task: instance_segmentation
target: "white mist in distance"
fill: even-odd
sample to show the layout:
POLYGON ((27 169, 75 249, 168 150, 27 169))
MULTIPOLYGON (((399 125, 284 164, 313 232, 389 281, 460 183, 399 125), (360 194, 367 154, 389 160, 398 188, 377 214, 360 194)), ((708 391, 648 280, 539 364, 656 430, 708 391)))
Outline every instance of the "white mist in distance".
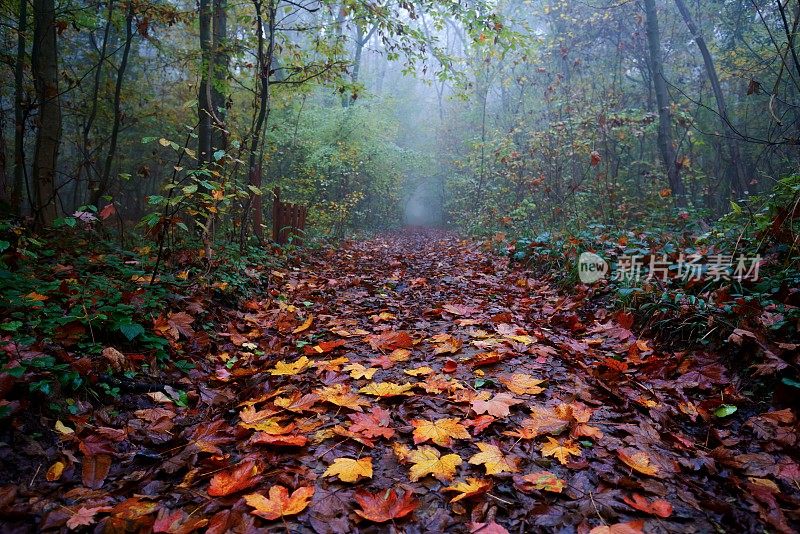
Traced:
POLYGON ((435 206, 425 187, 417 187, 408 199, 404 203, 404 214, 405 224, 411 226, 426 226, 424 227, 437 226, 440 224, 440 210, 435 206))

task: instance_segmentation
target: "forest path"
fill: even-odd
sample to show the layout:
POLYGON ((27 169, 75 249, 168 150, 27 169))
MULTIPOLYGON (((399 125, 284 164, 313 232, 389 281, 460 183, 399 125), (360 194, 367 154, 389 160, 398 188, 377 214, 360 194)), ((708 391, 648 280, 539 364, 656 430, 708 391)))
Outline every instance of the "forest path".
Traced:
MULTIPOLYGON (((538 531, 583 532, 623 522, 612 532, 710 532, 719 525, 735 532, 756 531, 768 522, 774 530, 789 531, 797 498, 798 463, 775 447, 794 438, 792 414, 753 415, 746 426, 711 417, 721 389, 732 382, 722 365, 702 353, 662 353, 631 332, 628 316, 590 307, 584 293, 562 294, 506 259, 443 231, 391 233, 311 255, 287 268, 271 270, 270 295, 233 310, 187 301, 185 310, 225 326, 212 335, 189 328, 186 312, 170 313, 169 321, 196 367, 159 391, 125 392, 115 405, 67 419, 58 444, 44 451, 20 447, 20 454, 47 455, 28 484, 0 486, 0 509, 14 510, 13 526, 36 524, 36 530, 97 524, 98 531, 222 532, 534 532, 538 531), (58 457, 63 472, 49 480, 58 457)), ((18 480, 30 480, 22 456, 14 460, 18 480)))

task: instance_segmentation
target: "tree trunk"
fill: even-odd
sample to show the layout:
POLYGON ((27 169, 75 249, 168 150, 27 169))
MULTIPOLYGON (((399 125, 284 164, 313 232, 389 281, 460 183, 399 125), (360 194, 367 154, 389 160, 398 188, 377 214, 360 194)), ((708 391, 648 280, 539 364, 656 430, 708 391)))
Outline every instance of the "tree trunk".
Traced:
MULTIPOLYGON (((730 122, 726 104, 713 59, 703 37, 691 16, 683 0, 675 0, 677 6, 702 55, 707 73, 715 98, 719 115, 724 124, 725 128, 729 128, 730 122)), ((731 159, 731 169, 729 170, 731 191, 738 195, 745 195, 747 182, 745 171, 742 162, 738 143, 736 139, 731 136, 727 136, 726 141, 731 159)))
POLYGON ((229 60, 227 49, 227 10, 228 4, 227 0, 213 0, 214 11, 213 16, 213 63, 211 95, 211 108, 213 112, 214 122, 211 137, 212 154, 215 150, 226 150, 228 138, 226 131, 226 94, 229 60))
POLYGON ((14 164, 14 176, 10 200, 12 212, 20 215, 22 204, 22 196, 25 180, 25 154, 24 150, 25 132, 25 116, 23 108, 24 92, 24 68, 26 48, 27 16, 27 0, 20 0, 16 62, 15 67, 15 101, 14 105, 15 119, 14 164))
POLYGON ((34 40, 32 54, 33 76, 39 108, 38 126, 33 166, 33 178, 36 200, 36 222, 41 227, 51 226, 57 215, 55 178, 61 134, 62 122, 58 83, 58 71, 54 0, 33 0, 34 20, 34 40))
POLYGON ((126 39, 124 45, 122 58, 117 73, 114 98, 114 116, 111 135, 109 143, 109 149, 106 158, 102 176, 98 188, 91 192, 90 200, 90 204, 97 206, 101 198, 106 192, 110 184, 111 171, 116 149, 121 122, 122 113, 121 106, 121 94, 133 36, 133 27, 132 29, 134 2, 129 2, 126 17, 126 39))
POLYGON ((101 46, 99 60, 96 68, 92 91, 91 108, 83 128, 83 157, 88 179, 88 189, 91 196, 99 187, 100 172, 93 163, 94 157, 90 137, 93 125, 96 118, 99 101, 99 93, 104 63, 106 62, 106 56, 112 23, 114 0, 109 0, 106 23, 103 34, 103 42, 101 46))
MULTIPOLYGON (((262 183, 262 167, 263 151, 259 148, 262 141, 262 132, 267 121, 270 107, 270 78, 272 61, 275 46, 276 0, 269 0, 268 9, 267 38, 268 40, 266 54, 264 48, 264 24, 261 0, 254 0, 257 16, 258 44, 257 48, 260 89, 258 97, 258 110, 253 124, 249 148, 248 164, 249 184, 252 188, 260 190, 262 183)), ((250 222, 252 222, 254 232, 260 242, 263 238, 262 220, 263 216, 262 195, 251 189, 243 209, 242 222, 240 229, 240 245, 244 246, 250 222), (250 211, 254 212, 250 221, 250 211)))
POLYGON ((210 162, 211 144, 211 128, 212 122, 211 117, 210 78, 210 74, 213 70, 213 61, 211 52, 212 44, 212 15, 211 0, 199 0, 199 14, 201 61, 200 69, 201 77, 199 86, 198 101, 199 124, 198 131, 198 164, 210 162))
POLYGON ((644 0, 646 19, 648 44, 655 96, 658 109, 659 123, 657 144, 666 170, 669 184, 678 206, 684 206, 686 202, 684 186, 679 173, 676 150, 673 145, 670 106, 670 101, 663 72, 663 64, 661 53, 660 35, 655 0, 644 0))

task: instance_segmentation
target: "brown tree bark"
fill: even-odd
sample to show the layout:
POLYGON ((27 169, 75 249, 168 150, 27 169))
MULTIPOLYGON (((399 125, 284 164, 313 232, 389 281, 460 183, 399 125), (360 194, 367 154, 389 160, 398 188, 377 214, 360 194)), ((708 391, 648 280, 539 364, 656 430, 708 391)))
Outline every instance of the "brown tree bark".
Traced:
POLYGON ((32 54, 33 76, 39 108, 38 126, 33 166, 33 179, 36 201, 36 223, 41 227, 51 226, 57 215, 55 178, 62 128, 62 120, 58 84, 58 71, 54 0, 33 0, 34 26, 34 38, 32 54))
POLYGON ((19 0, 19 16, 16 60, 15 65, 15 100, 14 104, 15 118, 14 161, 14 176, 10 198, 11 210, 17 214, 21 214, 22 196, 25 180, 25 154, 24 150, 25 132, 25 115, 23 107, 24 96, 24 68, 26 51, 27 16, 28 0, 19 0))
POLYGON ((226 93, 229 62, 227 47, 227 12, 228 4, 227 0, 213 0, 213 28, 212 35, 213 61, 211 95, 211 108, 213 112, 213 125, 211 137, 211 145, 212 153, 216 150, 226 150, 228 138, 226 131, 226 93))
POLYGON ((200 70, 201 76, 198 95, 198 111, 199 115, 198 140, 198 164, 210 162, 211 146, 211 120, 210 75, 213 70, 212 47, 212 0, 199 0, 199 15, 201 62, 200 70))
MULTIPOLYGON (((684 0, 675 0, 677 6, 702 55, 707 74, 715 97, 718 113, 726 129, 731 125, 726 104, 713 59, 703 37, 685 4, 684 0)), ((725 139, 731 160, 731 167, 729 171, 729 179, 731 191, 738 195, 746 193, 746 174, 742 162, 738 143, 736 139, 729 135, 725 139)))
POLYGON ((670 105, 670 101, 663 72, 663 61, 661 55, 660 33, 655 0, 644 0, 646 20, 648 45, 656 104, 658 109, 659 123, 657 143, 667 174, 668 182, 678 206, 684 206, 686 202, 685 188, 679 173, 676 150, 673 144, 670 105))
POLYGON ((275 31, 277 4, 277 0, 268 0, 266 18, 266 29, 261 0, 253 0, 256 11, 258 42, 257 48, 259 85, 257 111, 253 122, 249 146, 248 167, 250 191, 248 198, 243 207, 240 231, 240 245, 244 247, 249 225, 252 222, 254 233, 259 241, 263 240, 263 196, 252 189, 260 190, 262 183, 262 167, 263 151, 260 147, 262 140, 262 132, 267 122, 270 109, 270 81, 271 69, 275 48, 275 31), (265 43, 265 28, 267 38, 265 43), (249 219, 252 211, 252 221, 249 219))
POLYGON ((113 160, 116 154, 116 150, 121 123, 122 116, 121 103, 121 93, 133 38, 133 30, 134 2, 129 2, 126 17, 126 39, 124 44, 122 57, 117 73, 113 105, 114 109, 114 116, 111 135, 109 142, 109 149, 106 157, 102 175, 97 188, 91 192, 90 199, 90 204, 97 206, 101 198, 108 190, 110 183, 113 160))

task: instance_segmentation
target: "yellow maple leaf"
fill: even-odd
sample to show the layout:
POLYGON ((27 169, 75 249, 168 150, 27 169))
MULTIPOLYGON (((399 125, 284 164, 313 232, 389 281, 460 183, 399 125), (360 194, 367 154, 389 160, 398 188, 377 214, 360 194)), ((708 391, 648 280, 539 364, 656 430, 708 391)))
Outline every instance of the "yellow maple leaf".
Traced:
POLYGON ((309 501, 314 493, 314 487, 301 487, 296 490, 290 495, 285 487, 277 485, 270 488, 268 498, 263 495, 255 493, 244 496, 246 503, 255 509, 251 513, 269 520, 273 520, 284 516, 295 515, 301 512, 309 505, 309 501))
POLYGON ((454 491, 460 494, 450 500, 450 504, 461 500, 467 498, 484 493, 491 489, 493 483, 489 480, 471 477, 467 477, 466 482, 459 482, 451 486, 446 487, 441 491, 454 491))
POLYGON ((335 385, 324 387, 314 392, 324 401, 339 406, 348 408, 358 412, 362 412, 362 406, 369 406, 369 402, 361 397, 347 386, 343 384, 333 384, 335 385))
POLYGON ((581 452, 580 446, 570 440, 566 440, 562 443, 552 437, 548 437, 548 443, 542 445, 541 450, 543 456, 555 456, 562 465, 566 465, 570 455, 580 456, 581 452))
POLYGON ((270 369, 269 373, 275 376, 295 375, 308 369, 312 362, 306 356, 302 356, 297 360, 291 363, 283 361, 277 363, 274 368, 270 369))
POLYGON ((399 348, 392 351, 389 355, 389 360, 396 362, 401 362, 406 361, 409 359, 411 352, 410 350, 401 348, 399 348))
POLYGON ((530 375, 522 373, 515 373, 509 376, 503 376, 499 378, 499 381, 507 387, 513 393, 521 395, 533 395, 538 394, 544 391, 544 388, 538 386, 545 380, 535 379, 530 375))
POLYGON ((342 482, 356 482, 360 477, 372 478, 373 471, 372 468, 372 457, 366 457, 358 459, 354 459, 342 457, 343 458, 336 458, 333 463, 329 466, 323 474, 323 476, 337 476, 342 482))
POLYGON ((352 378, 357 379, 371 379, 374 375, 378 368, 368 368, 359 363, 353 363, 348 365, 343 368, 343 371, 348 372, 352 378))
POLYGON ((469 459, 469 463, 475 465, 484 465, 487 475, 497 474, 504 472, 518 472, 517 463, 516 458, 505 456, 497 446, 483 443, 476 443, 477 447, 482 451, 474 455, 469 459))
POLYGON ((435 421, 417 420, 412 420, 411 422, 414 428, 413 435, 415 444, 423 443, 430 440, 437 445, 444 447, 451 447, 454 439, 469 439, 470 435, 465 426, 459 423, 457 419, 449 418, 443 418, 435 421))
POLYGON ((424 366, 413 369, 404 370, 404 373, 411 376, 422 376, 431 374, 435 371, 433 369, 427 366, 424 366))
POLYGON ((439 451, 431 446, 424 445, 410 452, 408 459, 412 464, 410 471, 410 477, 411 481, 417 481, 422 477, 429 474, 443 482, 452 480, 454 478, 456 469, 462 462, 462 458, 456 454, 448 454, 442 457, 439 451))
POLYGON ((526 335, 513 335, 508 338, 519 343, 523 344, 527 346, 536 342, 536 339, 530 336, 526 335))
POLYGON ((378 383, 373 383, 361 388, 359 392, 369 395, 379 397, 389 397, 403 395, 412 395, 408 392, 414 387, 411 383, 399 384, 388 382, 382 382, 378 383))

